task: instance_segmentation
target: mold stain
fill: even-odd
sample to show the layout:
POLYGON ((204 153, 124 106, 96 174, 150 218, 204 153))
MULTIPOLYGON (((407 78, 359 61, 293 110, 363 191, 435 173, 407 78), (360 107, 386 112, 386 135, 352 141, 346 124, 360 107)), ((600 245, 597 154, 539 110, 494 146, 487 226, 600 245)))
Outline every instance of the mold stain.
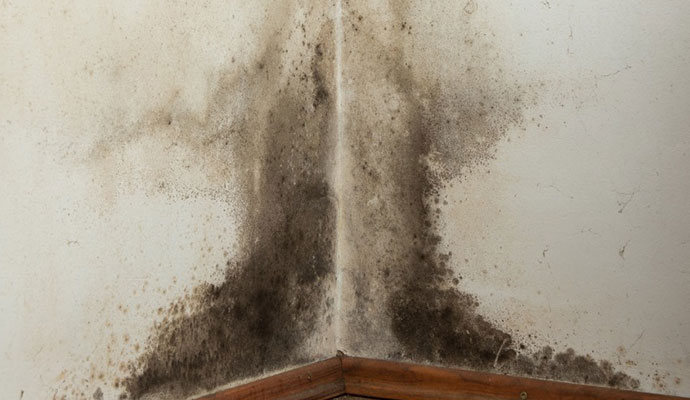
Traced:
MULTIPOLYGON (((128 366, 129 376, 112 384, 122 390, 122 398, 139 398, 151 394, 183 397, 239 379, 313 360, 313 350, 304 347, 332 312, 329 295, 334 271, 333 248, 335 205, 330 176, 333 140, 332 27, 327 17, 315 15, 316 37, 294 37, 302 32, 299 27, 264 38, 266 47, 256 64, 245 66, 238 76, 235 69, 219 76, 206 116, 198 117, 189 113, 154 110, 125 138, 130 141, 146 140, 146 135, 155 135, 161 146, 174 145, 183 147, 190 160, 205 163, 205 170, 220 181, 231 178, 240 186, 247 212, 240 229, 239 251, 227 260, 225 280, 221 283, 201 285, 190 295, 173 303, 156 325, 140 357, 128 366), (247 97, 242 116, 231 121, 225 115, 238 112, 233 99, 241 94, 247 97), (285 55, 288 41, 302 40, 298 55, 291 58, 285 55)), ((128 144, 119 140, 99 144, 96 155, 119 151, 128 144)), ((170 184, 156 188, 174 197, 180 188, 170 184)))
MULTIPOLYGON (((227 262, 224 282, 197 287, 193 294, 172 304, 164 319, 156 325, 140 357, 128 367, 129 376, 113 384, 123 390, 122 398, 139 398, 150 393, 165 392, 180 397, 297 363, 312 361, 305 346, 323 321, 331 321, 337 207, 331 181, 334 149, 334 34, 330 19, 311 14, 318 23, 293 27, 265 37, 266 47, 257 62, 219 75, 205 115, 195 115, 171 106, 152 111, 126 134, 100 142, 93 155, 108 160, 132 142, 154 140, 163 148, 179 148, 186 164, 200 164, 208 181, 217 186, 231 179, 239 186, 247 212, 240 230, 239 253, 227 262), (304 34, 298 56, 286 57, 287 43, 304 34), (318 30, 316 41, 306 36, 309 30, 318 30), (237 103, 240 92, 246 97, 237 103)), ((492 47, 481 33, 468 29, 462 46, 469 56, 457 76, 439 77, 433 71, 410 65, 415 59, 407 41, 421 30, 407 20, 407 2, 394 3, 394 21, 388 26, 374 25, 367 11, 345 1, 346 54, 343 72, 352 78, 349 100, 345 102, 345 149, 349 160, 345 186, 344 224, 352 241, 349 255, 354 287, 353 311, 347 312, 345 341, 358 352, 369 341, 375 346, 389 333, 397 341, 386 357, 626 388, 637 388, 638 382, 615 369, 606 361, 599 362, 570 350, 557 354, 548 346, 533 354, 525 354, 507 333, 480 315, 476 298, 453 283, 451 254, 439 250, 440 194, 443 187, 493 158, 495 145, 512 129, 523 125, 522 114, 539 91, 537 86, 523 85, 502 73, 495 59, 481 56, 492 47), (378 37, 382 30, 395 37, 386 43, 378 37)), ((182 189, 170 175, 155 176, 153 189, 176 197, 182 189)), ((474 5, 464 18, 481 13, 474 5)))
POLYGON ((386 346, 379 340, 381 327, 372 326, 370 319, 388 319, 393 336, 400 346, 390 349, 386 357, 576 382, 627 388, 638 388, 638 381, 612 367, 611 363, 576 354, 572 349, 556 354, 548 345, 535 354, 525 354, 509 334, 479 314, 476 297, 464 291, 450 269, 453 254, 440 252, 439 243, 441 193, 443 188, 479 167, 485 168, 495 155, 495 144, 505 139, 509 130, 524 128, 523 114, 538 95, 540 84, 523 85, 503 72, 499 58, 483 55, 496 53, 488 34, 473 30, 467 16, 460 23, 467 24, 460 51, 466 56, 456 67, 457 75, 444 77, 421 62, 410 39, 417 30, 407 19, 411 2, 402 1, 388 4, 395 19, 385 30, 391 32, 395 26, 405 27, 412 35, 381 35, 381 25, 368 24, 366 5, 348 1, 349 53, 356 53, 347 67, 350 75, 363 77, 353 85, 357 91, 360 85, 377 96, 357 98, 347 105, 349 145, 352 155, 351 180, 357 191, 349 220, 353 238, 363 238, 355 242, 352 261, 357 271, 352 278, 357 298, 346 323, 351 326, 348 343, 355 352, 376 352, 376 346, 386 346), (382 292, 386 294, 385 306, 380 307, 382 292))

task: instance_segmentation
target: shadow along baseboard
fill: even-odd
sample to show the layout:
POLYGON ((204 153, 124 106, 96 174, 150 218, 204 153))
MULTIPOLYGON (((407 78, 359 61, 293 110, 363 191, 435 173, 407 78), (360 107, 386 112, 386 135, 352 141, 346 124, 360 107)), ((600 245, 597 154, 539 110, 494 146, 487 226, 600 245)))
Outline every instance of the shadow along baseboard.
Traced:
POLYGON ((379 360, 338 355, 332 358, 202 397, 200 400, 264 400, 269 399, 292 400, 312 400, 329 399, 344 395, 362 396, 374 398, 407 400, 418 399, 452 399, 485 400, 493 399, 518 400, 558 399, 563 400, 689 400, 685 398, 623 390, 596 386, 566 383, 472 371, 399 362, 379 360))

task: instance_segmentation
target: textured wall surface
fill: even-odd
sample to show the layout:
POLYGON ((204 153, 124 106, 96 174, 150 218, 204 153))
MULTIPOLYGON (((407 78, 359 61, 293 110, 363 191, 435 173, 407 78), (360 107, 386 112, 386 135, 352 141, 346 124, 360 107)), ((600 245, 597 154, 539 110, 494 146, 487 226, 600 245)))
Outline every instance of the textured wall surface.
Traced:
POLYGON ((183 2, 0 2, 0 295, 0 397, 11 399, 58 399, 183 398, 344 352, 351 355, 411 361, 690 396, 690 201, 690 76, 690 3, 684 1, 632 2, 479 1, 264 0, 183 2))

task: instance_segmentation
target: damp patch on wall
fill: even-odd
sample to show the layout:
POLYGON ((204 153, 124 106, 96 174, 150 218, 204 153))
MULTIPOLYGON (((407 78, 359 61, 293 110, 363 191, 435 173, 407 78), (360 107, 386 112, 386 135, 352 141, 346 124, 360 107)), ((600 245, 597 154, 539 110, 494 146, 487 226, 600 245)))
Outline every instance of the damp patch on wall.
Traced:
POLYGON ((474 30, 466 12, 461 47, 467 54, 451 76, 439 76, 422 64, 412 66, 417 57, 407 38, 415 38, 417 26, 406 19, 413 4, 396 2, 381 25, 365 7, 345 2, 338 20, 292 27, 294 31, 318 28, 317 42, 304 42, 301 57, 288 80, 278 79, 289 70, 278 39, 268 41, 266 53, 234 80, 220 78, 206 123, 158 112, 151 122, 190 127, 173 134, 174 139, 187 137, 186 144, 204 160, 219 159, 217 170, 226 172, 225 152, 247 169, 239 180, 247 197, 248 211, 236 260, 228 260, 226 277, 222 284, 199 287, 193 296, 171 306, 171 315, 155 328, 145 353, 132 366, 132 376, 118 383, 132 398, 159 391, 186 394, 308 360, 301 353, 315 325, 332 304, 330 284, 335 273, 335 237, 350 238, 340 259, 347 261, 354 288, 353 310, 346 314, 341 340, 354 351, 366 355, 374 346, 387 351, 384 357, 625 388, 636 388, 639 382, 612 367, 611 363, 576 354, 572 349, 557 354, 548 346, 530 355, 504 331, 477 312, 478 301, 451 275, 452 254, 440 252, 438 235, 440 192, 449 182, 484 166, 494 155, 494 147, 512 128, 525 128, 523 112, 538 98, 541 82, 523 82, 502 72, 500 56, 488 55, 497 50, 486 33, 474 30), (227 106, 226 97, 241 89, 249 99, 244 117, 231 124, 217 124, 227 106), (334 80, 336 51, 344 52, 342 87, 336 87, 334 80), (344 96, 342 131, 336 131, 336 97, 344 96), (344 25, 344 43, 335 43, 334 24, 344 25), (344 175, 333 174, 334 160, 343 157, 344 175), (336 194, 331 176, 341 177, 336 194), (381 343, 381 338, 394 338, 393 344, 381 343))
POLYGON ((379 11, 367 2, 345 2, 346 52, 349 56, 344 69, 350 97, 346 103, 346 133, 350 162, 348 178, 352 192, 348 194, 350 210, 346 211, 352 251, 348 264, 352 298, 345 316, 345 347, 355 354, 425 362, 582 383, 598 384, 630 389, 638 387, 637 380, 615 369, 610 362, 576 354, 572 348, 557 354, 548 346, 531 355, 524 345, 513 341, 511 335, 477 312, 477 298, 463 289, 451 266, 458 261, 440 250, 441 206, 449 200, 441 196, 444 188, 476 170, 484 170, 495 155, 495 144, 507 139, 508 132, 528 128, 523 113, 536 101, 545 82, 529 82, 508 74, 492 37, 491 26, 478 25, 472 18, 475 11, 456 14, 452 38, 459 53, 447 57, 454 62, 447 75, 440 75, 434 61, 423 58, 424 46, 434 47, 416 37, 431 28, 414 19, 416 2, 379 3, 379 11))
POLYGON ((332 149, 334 145, 333 28, 331 15, 321 8, 284 4, 271 14, 276 18, 259 39, 261 50, 253 61, 242 64, 233 58, 227 62, 227 69, 214 76, 205 112, 201 115, 179 107, 185 102, 175 96, 163 107, 151 110, 140 118, 96 143, 91 152, 90 164, 105 170, 129 148, 143 144, 181 155, 180 161, 200 170, 204 191, 183 184, 165 164, 135 183, 176 199, 198 196, 223 196, 227 184, 233 184, 232 195, 240 197, 239 205, 244 211, 235 252, 226 254, 225 277, 221 282, 203 284, 162 311, 164 317, 155 326, 137 358, 128 365, 129 375, 112 382, 123 398, 162 397, 185 397, 245 378, 316 360, 310 345, 315 335, 329 336, 328 327, 333 318, 334 240, 336 207, 332 181, 332 149))
MULTIPOLYGON (((576 51, 550 30, 544 45, 513 31, 509 11, 532 17, 525 36, 536 31, 534 15, 517 8, 489 12, 489 1, 339 0, 325 4, 309 0, 229 4, 223 13, 164 3, 146 10, 105 10, 101 19, 86 25, 84 16, 67 17, 73 10, 46 9, 43 18, 62 21, 34 39, 47 64, 60 71, 35 85, 33 99, 18 101, 2 127, 16 133, 0 138, 12 150, 2 168, 9 168, 19 215, 12 222, 22 240, 12 237, 12 263, 28 270, 19 282, 34 291, 12 299, 11 334, 31 344, 25 349, 10 349, 29 365, 49 365, 16 391, 24 398, 155 399, 194 397, 220 387, 332 356, 340 349, 349 355, 409 361, 628 389, 669 391, 688 383, 665 370, 684 369, 688 359, 666 348, 673 365, 660 368, 637 353, 651 332, 639 336, 607 354, 587 346, 577 341, 577 322, 567 328, 575 334, 549 337, 488 314, 501 303, 486 301, 473 278, 486 266, 455 251, 477 243, 464 243, 457 232, 494 229, 490 222, 481 227, 452 220, 453 186, 497 175, 492 168, 507 157, 529 157, 514 148, 528 135, 546 141, 553 122, 562 123, 541 102, 545 92, 558 93, 557 101, 596 99, 572 112, 577 119, 587 106, 613 111, 619 98, 602 101, 609 93, 598 89, 641 68, 620 66, 595 74, 592 85, 578 93, 536 73, 509 46, 527 43, 541 50, 576 51), (46 315, 75 323, 58 334, 38 329, 46 315), (74 36, 84 40, 89 50, 73 48, 74 36), (89 36, 101 23, 108 34, 89 36), (31 251, 41 269, 25 260, 31 251), (177 13, 160 12, 173 6, 177 13)), ((647 192, 648 200, 682 180, 668 177, 654 188, 613 193, 614 213, 619 221, 632 215, 647 192)), ((640 257, 638 239, 615 246, 613 258, 622 264, 640 257)), ((639 160, 642 147, 625 134, 627 163, 639 160)), ((492 214, 482 198, 461 210, 469 216, 492 214)), ((671 308, 685 292, 675 292, 659 304, 671 308)), ((546 263, 555 250, 539 249, 538 262, 546 263)), ((18 293, 13 280, 0 279, 8 293, 18 293)), ((515 264, 510 277, 521 275, 531 266, 515 264)), ((536 148, 560 158, 562 147, 536 148)), ((577 81, 565 67, 553 74, 577 81)), ((597 128, 596 145, 609 131, 597 128)), ((677 170, 675 159, 668 159, 668 170, 677 170)), ((684 255, 681 245, 668 258, 684 255)), ((624 325, 611 323, 611 336, 624 325)), ((667 210, 681 209, 671 201, 667 210)))

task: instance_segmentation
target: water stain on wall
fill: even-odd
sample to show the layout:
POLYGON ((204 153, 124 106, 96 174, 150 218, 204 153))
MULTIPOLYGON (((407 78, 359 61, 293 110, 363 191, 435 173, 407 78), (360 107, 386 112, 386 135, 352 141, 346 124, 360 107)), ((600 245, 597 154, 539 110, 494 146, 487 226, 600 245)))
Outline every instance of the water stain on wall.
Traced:
MULTIPOLYGON (((364 3, 344 2, 344 78, 347 94, 343 110, 345 169, 341 204, 337 204, 332 182, 336 144, 334 67, 335 43, 333 21, 324 14, 309 15, 309 22, 264 37, 265 47, 257 62, 219 76, 204 116, 163 108, 146 115, 129 134, 99 144, 93 154, 106 159, 132 140, 158 140, 162 147, 181 146, 190 163, 201 163, 209 181, 222 183, 232 178, 241 187, 247 212, 236 257, 228 260, 225 281, 198 287, 192 295, 171 305, 168 317, 155 327, 144 353, 130 367, 131 376, 115 384, 123 388, 123 397, 139 398, 148 393, 165 392, 181 396, 308 360, 304 347, 321 321, 333 322, 332 289, 335 267, 336 226, 343 226, 348 243, 345 259, 353 296, 345 301, 343 342, 357 353, 571 381, 634 388, 638 382, 604 362, 569 351, 556 354, 549 346, 529 355, 505 331, 477 313, 477 298, 465 292, 451 270, 452 254, 439 250, 441 188, 494 158, 494 147, 512 128, 524 126, 523 113, 539 92, 539 84, 525 85, 503 73, 493 47, 487 34, 473 29, 466 19, 480 12, 465 13, 462 48, 468 54, 452 76, 440 76, 417 60, 409 41, 421 28, 407 20, 411 3, 396 1, 386 6, 390 13, 383 23, 364 3), (287 43, 302 31, 304 36, 298 57, 286 57, 287 43), (238 107, 233 99, 241 93, 246 100, 238 107), (307 38, 306 31, 318 31, 315 41, 307 38), (344 221, 335 221, 340 206, 344 221), (229 113, 242 116, 228 121, 229 113)), ((174 175, 153 185, 160 191, 173 191, 174 175)))
POLYGON ((511 335, 479 314, 476 297, 465 292, 451 269, 452 255, 439 250, 440 205, 447 200, 440 197, 441 189, 474 169, 484 168, 495 153, 495 145, 505 137, 510 128, 524 128, 523 113, 539 94, 540 83, 524 84, 504 73, 488 32, 473 29, 469 16, 458 18, 461 56, 452 76, 439 76, 416 52, 413 40, 416 31, 428 28, 409 22, 413 2, 390 2, 382 18, 371 12, 366 2, 347 2, 348 48, 353 55, 346 67, 348 75, 361 77, 352 90, 357 93, 347 106, 348 143, 352 156, 351 180, 356 190, 348 221, 354 243, 351 280, 357 294, 347 314, 347 344, 357 354, 370 354, 389 347, 386 357, 466 367, 576 382, 635 388, 639 382, 625 374, 614 370, 611 363, 576 354, 572 349, 557 354, 548 346, 534 354, 528 354, 512 341, 511 335), (391 329, 399 348, 386 346, 381 329, 391 329), (371 319, 391 321, 389 327, 370 324, 371 319))
MULTIPOLYGON (((290 25, 290 17, 300 11, 283 7, 274 14, 284 15, 260 42, 265 47, 252 65, 238 66, 229 59, 229 69, 218 77, 205 114, 200 116, 171 107, 153 110, 127 131, 99 143, 93 154, 107 161, 134 141, 156 140, 161 148, 180 147, 189 164, 201 164, 209 182, 220 187, 230 181, 239 186, 246 215, 241 226, 238 250, 228 261, 223 283, 201 285, 190 295, 172 304, 163 320, 156 325, 141 356, 129 366, 130 376, 113 383, 122 390, 122 398, 139 398, 148 394, 181 397, 216 387, 234 380, 314 360, 305 345, 324 322, 332 318, 332 300, 330 296, 334 267, 333 257, 335 205, 331 181, 333 134, 333 29, 329 16, 317 10, 306 11, 307 26, 302 22, 290 25), (238 96, 244 97, 238 107, 238 96)), ((175 175, 160 175, 150 186, 157 191, 178 198, 184 188, 176 185, 175 175)))

